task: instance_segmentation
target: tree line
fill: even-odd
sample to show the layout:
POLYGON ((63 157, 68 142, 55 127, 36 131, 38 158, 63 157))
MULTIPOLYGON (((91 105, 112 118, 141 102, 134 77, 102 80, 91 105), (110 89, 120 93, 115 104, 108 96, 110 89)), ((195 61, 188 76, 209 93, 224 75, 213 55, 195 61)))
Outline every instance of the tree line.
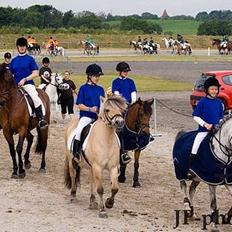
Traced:
MULTIPOLYGON (((42 29, 45 30, 51 28, 60 32, 93 32, 98 29, 103 30, 139 31, 147 34, 151 34, 153 33, 160 34, 164 31, 158 22, 161 18, 156 15, 149 12, 145 12, 140 15, 136 14, 125 16, 106 14, 103 12, 95 13, 88 11, 84 11, 76 13, 71 10, 64 13, 58 10, 51 5, 34 5, 25 9, 8 7, 0 7, 0 24, 1 32, 20 33, 22 28, 34 29, 34 33, 38 32, 42 29), (113 21, 119 21, 119 24, 114 24, 113 21), (157 20, 154 22, 151 20, 157 20)), ((219 10, 208 13, 204 11, 197 14, 195 18, 191 16, 181 15, 170 17, 167 16, 165 19, 174 20, 198 20, 202 22, 199 26, 197 34, 200 35, 223 35, 225 34, 232 35, 232 11, 228 10, 223 11, 219 10)))

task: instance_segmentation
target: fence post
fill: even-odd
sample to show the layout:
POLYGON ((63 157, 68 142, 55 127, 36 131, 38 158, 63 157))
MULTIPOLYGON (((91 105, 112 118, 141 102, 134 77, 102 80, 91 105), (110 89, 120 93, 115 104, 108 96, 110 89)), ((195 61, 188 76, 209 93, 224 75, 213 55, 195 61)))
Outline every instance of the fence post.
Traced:
POLYGON ((155 137, 159 137, 163 135, 162 134, 158 134, 157 131, 157 103, 155 102, 157 102, 155 97, 152 99, 154 99, 153 106, 153 112, 154 126, 154 134, 151 136, 155 137))

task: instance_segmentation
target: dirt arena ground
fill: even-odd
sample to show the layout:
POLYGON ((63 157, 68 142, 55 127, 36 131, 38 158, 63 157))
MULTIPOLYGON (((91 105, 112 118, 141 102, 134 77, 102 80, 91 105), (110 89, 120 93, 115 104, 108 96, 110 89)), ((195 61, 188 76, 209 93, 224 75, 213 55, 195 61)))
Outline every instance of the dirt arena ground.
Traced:
MULTIPOLYGON (((195 205, 197 214, 201 220, 189 222, 189 225, 183 225, 183 217, 181 213, 180 225, 177 229, 173 229, 175 222, 175 210, 183 210, 183 195, 179 187, 179 183, 175 177, 172 161, 172 149, 176 133, 181 129, 189 130, 195 128, 192 118, 177 114, 169 110, 165 105, 184 114, 191 115, 192 110, 189 104, 189 92, 164 93, 157 93, 139 94, 144 98, 154 96, 158 99, 157 106, 157 134, 162 134, 143 151, 140 161, 140 173, 142 188, 132 189, 133 164, 131 163, 127 170, 127 178, 126 183, 120 185, 120 189, 117 195, 114 208, 108 211, 108 219, 99 219, 96 211, 88 210, 89 199, 88 172, 84 169, 81 181, 81 187, 77 195, 77 202, 70 202, 69 191, 65 189, 63 182, 64 150, 64 142, 63 133, 68 120, 63 121, 59 118, 58 123, 52 123, 50 127, 49 142, 47 153, 47 174, 38 173, 40 161, 40 156, 31 153, 32 168, 27 171, 25 179, 10 179, 12 165, 6 142, 1 131, 0 136, 0 221, 0 232, 31 231, 45 232, 50 231, 68 232, 81 231, 94 231, 143 232, 147 231, 152 232, 160 231, 167 232, 173 231, 198 232, 202 229, 202 219, 201 215, 210 213, 208 189, 207 185, 202 183, 199 187, 195 199, 195 205)), ((224 69, 223 65, 210 63, 208 67, 204 64, 192 70, 188 66, 182 67, 183 73, 177 71, 178 67, 168 62, 176 70, 175 76, 171 75, 171 69, 163 64, 163 72, 159 65, 151 69, 155 75, 160 71, 164 78, 172 79, 180 76, 184 78, 189 73, 193 83, 196 77, 192 73, 198 73, 201 68, 208 70, 212 67, 219 69, 224 69)), ((231 206, 231 197, 224 187, 218 187, 217 194, 220 213, 225 213, 231 206)), ((133 64, 135 72, 143 72, 139 69, 148 70, 148 62, 133 64)), ((105 171, 105 199, 110 193, 108 173, 105 171)), ((227 232, 232 231, 231 225, 219 225, 220 231, 227 232)), ((105 67, 115 65, 112 63, 104 63, 105 67)))

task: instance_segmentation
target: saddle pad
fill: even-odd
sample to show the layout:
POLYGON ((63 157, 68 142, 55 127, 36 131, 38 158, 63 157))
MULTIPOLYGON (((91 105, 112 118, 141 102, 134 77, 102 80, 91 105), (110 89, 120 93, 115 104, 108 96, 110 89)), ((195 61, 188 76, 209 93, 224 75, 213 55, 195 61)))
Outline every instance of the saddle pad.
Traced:
POLYGON ((189 169, 193 171, 201 180, 209 184, 217 185, 222 184, 232 184, 232 164, 226 164, 222 162, 214 155, 210 145, 211 136, 209 135, 203 140, 198 150, 198 153, 196 157, 192 162, 191 167, 189 167, 189 159, 191 152, 192 147, 195 137, 198 132, 196 131, 192 131, 184 134, 175 142, 173 149, 173 159, 175 170, 176 178, 179 180, 187 180, 187 173, 189 169))

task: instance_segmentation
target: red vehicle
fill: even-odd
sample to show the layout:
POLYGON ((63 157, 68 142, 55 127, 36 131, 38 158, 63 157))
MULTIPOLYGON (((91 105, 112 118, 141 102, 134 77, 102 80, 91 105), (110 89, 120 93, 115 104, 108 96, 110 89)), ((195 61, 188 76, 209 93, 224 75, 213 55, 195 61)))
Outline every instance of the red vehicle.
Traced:
POLYGON ((220 98, 224 104, 225 110, 231 110, 232 108, 232 70, 226 70, 222 71, 211 71, 204 73, 202 73, 201 77, 196 82, 192 93, 190 96, 190 102, 193 108, 194 109, 200 99, 204 96, 205 96, 204 87, 204 83, 207 78, 212 77, 216 77, 219 82, 221 86, 218 98, 220 98))

